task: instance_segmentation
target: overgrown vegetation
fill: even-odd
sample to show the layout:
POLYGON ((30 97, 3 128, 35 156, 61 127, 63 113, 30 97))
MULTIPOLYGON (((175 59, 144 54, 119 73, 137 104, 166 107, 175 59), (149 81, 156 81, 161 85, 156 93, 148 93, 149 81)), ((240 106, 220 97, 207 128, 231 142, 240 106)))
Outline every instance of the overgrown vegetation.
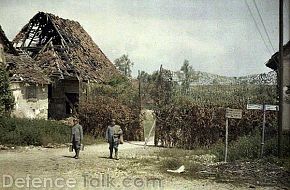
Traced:
POLYGON ((4 117, 0 117, 0 144, 11 145, 34 145, 38 146, 43 145, 45 146, 49 143, 55 144, 68 143, 71 141, 71 128, 59 122, 46 120, 36 119, 31 120, 31 119, 10 118, 4 117))
POLYGON ((114 62, 117 69, 122 72, 125 76, 130 78, 131 76, 131 72, 132 74, 131 67, 135 64, 130 60, 128 55, 125 54, 123 55, 119 58, 117 58, 114 62))
POLYGON ((264 185, 269 186, 289 187, 290 183, 289 173, 290 175, 290 146, 286 143, 290 141, 285 135, 283 145, 284 143, 283 151, 284 159, 277 159, 277 136, 269 136, 265 142, 264 155, 262 159, 260 156, 261 144, 260 131, 256 130, 253 134, 241 137, 229 144, 228 155, 228 163, 223 163, 224 159, 224 142, 218 142, 213 146, 206 148, 197 148, 193 150, 189 150, 173 148, 161 149, 161 151, 157 153, 161 163, 158 164, 161 171, 165 172, 169 169, 176 169, 183 165, 185 166, 185 173, 181 174, 172 174, 175 175, 187 178, 207 178, 212 179, 218 182, 245 183, 262 186, 264 185))
POLYGON ((0 116, 8 116, 10 113, 14 105, 14 98, 10 89, 9 88, 9 80, 8 75, 5 69, 1 64, 0 66, 0 116))
POLYGON ((140 109, 139 98, 137 89, 133 86, 132 82, 125 76, 120 76, 110 79, 112 80, 105 84, 96 84, 92 85, 92 88, 85 98, 84 96, 79 106, 79 115, 81 122, 84 127, 84 131, 88 134, 92 135, 96 138, 101 138, 105 136, 105 132, 107 127, 112 119, 114 118, 117 124, 121 126, 124 132, 124 139, 129 140, 143 140, 143 130, 140 125, 140 109))
MULTIPOLYGON (((257 159, 261 158, 261 131, 257 130, 252 134, 251 134, 244 136, 239 137, 237 140, 233 141, 229 144, 228 151, 228 160, 230 161, 241 160, 246 160, 257 159)), ((266 141, 265 141, 263 157, 266 158, 270 158, 278 155, 277 144, 278 140, 277 139, 277 135, 266 134, 266 141)), ((216 144, 210 149, 210 153, 215 154, 220 162, 224 160, 224 142, 220 142, 216 144)), ((286 157, 290 157, 290 147, 288 143, 286 143, 290 141, 286 135, 283 139, 283 145, 282 149, 283 151, 283 155, 286 157)), ((289 170, 290 172, 290 167, 289 170)))
MULTIPOLYGON (((139 80, 141 80, 147 96, 145 104, 149 101, 149 107, 155 111, 156 118, 155 145, 159 145, 169 147, 175 147, 187 149, 192 149, 200 146, 204 147, 208 147, 224 139, 225 133, 225 109, 228 107, 243 110, 243 117, 239 120, 230 120, 229 125, 230 141, 235 140, 239 137, 246 135, 251 135, 254 131, 262 126, 262 114, 260 111, 246 110, 247 103, 255 103, 261 104, 265 103, 270 104, 275 104, 276 98, 276 90, 275 86, 267 85, 249 85, 245 84, 237 85, 225 85, 191 86, 188 84, 191 79, 192 68, 190 68, 188 62, 185 61, 181 69, 186 77, 180 85, 173 80, 172 72, 161 67, 159 71, 149 75, 145 73, 141 73, 139 80)), ((267 125, 273 134, 276 134, 276 112, 268 112, 266 117, 267 125)))

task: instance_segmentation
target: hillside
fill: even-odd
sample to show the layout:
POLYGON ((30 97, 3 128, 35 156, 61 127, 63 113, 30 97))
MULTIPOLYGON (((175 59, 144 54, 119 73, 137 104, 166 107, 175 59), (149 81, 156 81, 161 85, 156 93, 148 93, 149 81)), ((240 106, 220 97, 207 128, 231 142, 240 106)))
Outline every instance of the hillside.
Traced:
MULTIPOLYGON (((230 77, 222 76, 205 72, 198 71, 194 71, 192 75, 194 79, 191 83, 192 86, 199 85, 226 85, 233 84, 231 85, 240 84, 245 84, 262 85, 260 84, 269 85, 275 85, 276 83, 276 74, 274 71, 268 72, 270 73, 265 73, 250 75, 239 77, 230 77)), ((174 72, 174 74, 179 81, 182 81, 183 76, 182 74, 178 72, 174 72)))

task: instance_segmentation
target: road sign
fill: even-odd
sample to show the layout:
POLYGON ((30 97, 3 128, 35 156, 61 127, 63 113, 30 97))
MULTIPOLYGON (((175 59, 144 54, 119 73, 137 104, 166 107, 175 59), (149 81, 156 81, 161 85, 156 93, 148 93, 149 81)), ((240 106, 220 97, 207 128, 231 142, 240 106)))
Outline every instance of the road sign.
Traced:
POLYGON ((247 104, 247 109, 250 110, 263 110, 263 105, 259 104, 247 104))
POLYGON ((224 161, 227 162, 228 146, 228 132, 229 118, 237 119, 241 119, 242 117, 242 110, 240 109, 233 109, 227 108, 226 111, 226 129, 225 133, 226 131, 225 138, 225 157, 224 161))
POLYGON ((261 147, 261 157, 263 157, 264 148, 265 140, 265 135, 266 119, 266 111, 277 111, 279 110, 279 106, 277 105, 268 105, 262 104, 264 105, 258 104, 247 104, 247 109, 250 110, 263 110, 263 123, 262 130, 261 147))
POLYGON ((268 111, 268 110, 271 111, 279 111, 279 106, 277 105, 265 105, 265 110, 268 111))
POLYGON ((226 118, 228 118, 241 119, 242 117, 242 110, 240 109, 233 109, 227 108, 226 111, 226 118))

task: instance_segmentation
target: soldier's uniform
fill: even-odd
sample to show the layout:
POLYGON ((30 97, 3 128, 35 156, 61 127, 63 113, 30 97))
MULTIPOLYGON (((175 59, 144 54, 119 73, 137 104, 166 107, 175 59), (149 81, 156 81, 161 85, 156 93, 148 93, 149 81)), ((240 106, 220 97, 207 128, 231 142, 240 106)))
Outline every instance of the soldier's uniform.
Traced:
POLYGON ((83 139, 83 130, 81 125, 79 124, 75 124, 72 129, 72 133, 71 137, 73 148, 75 151, 76 155, 73 157, 77 159, 79 158, 79 154, 81 147, 81 143, 83 139))
POLYGON ((120 140, 120 137, 122 134, 123 133, 121 127, 119 125, 115 125, 115 124, 113 121, 112 124, 108 126, 106 133, 106 139, 109 144, 110 156, 111 159, 113 155, 113 150, 115 150, 115 158, 118 159, 118 148, 120 140))

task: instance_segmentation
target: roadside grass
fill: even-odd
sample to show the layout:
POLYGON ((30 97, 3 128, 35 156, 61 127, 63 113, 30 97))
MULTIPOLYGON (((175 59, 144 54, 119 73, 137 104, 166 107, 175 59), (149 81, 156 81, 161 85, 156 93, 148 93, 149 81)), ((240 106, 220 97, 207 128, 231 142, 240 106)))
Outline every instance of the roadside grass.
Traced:
POLYGON ((210 155, 210 150, 205 148, 205 149, 200 148, 195 150, 188 150, 173 148, 166 148, 162 149, 157 153, 160 158, 160 160, 159 169, 164 172, 167 172, 168 169, 173 170, 177 170, 180 166, 184 165, 185 169, 185 173, 184 174, 172 173, 171 174, 175 176, 179 176, 180 175, 186 178, 190 177, 191 178, 199 178, 198 176, 198 172, 202 170, 203 170, 204 166, 211 163, 215 163, 216 161, 216 156, 211 154, 210 155))
MULTIPOLYGON (((259 131, 255 131, 254 135, 249 135, 238 138, 238 140, 229 143, 228 150, 228 161, 243 160, 250 160, 261 159, 261 154, 260 156, 261 148, 261 135, 259 131)), ((270 161, 274 161, 274 159, 268 159, 271 158, 277 158, 278 154, 278 148, 277 144, 278 140, 276 135, 272 137, 265 140, 264 148, 263 159, 267 159, 270 161)), ((216 155, 219 161, 223 161, 224 159, 224 144, 223 142, 219 142, 211 147, 209 150, 210 153, 216 155)), ((284 137, 282 141, 282 153, 283 157, 290 157, 290 150, 289 137, 285 136, 284 137)))
MULTIPOLYGON (((173 148, 163 148, 159 151, 155 153, 160 157, 160 161, 159 166, 160 170, 164 172, 168 169, 174 170, 179 168, 179 167, 184 164, 186 172, 183 174, 178 174, 172 173, 172 175, 180 175, 184 177, 196 178, 213 177, 216 181, 221 180, 227 180, 228 176, 217 172, 213 173, 209 172, 204 172, 204 170, 207 170, 209 165, 215 165, 219 163, 224 161, 224 142, 218 142, 218 143, 209 148, 205 148, 201 147, 193 150, 188 150, 173 148)), ((247 162, 270 163, 284 168, 283 170, 290 173, 290 150, 287 138, 284 138, 283 145, 283 152, 284 158, 281 159, 277 157, 277 139, 275 136, 265 141, 264 151, 264 155, 262 159, 260 157, 260 149, 261 147, 260 134, 258 131, 251 135, 241 137, 237 140, 229 143, 228 152, 228 166, 237 162, 247 162)))
POLYGON ((70 137, 70 131, 71 131, 70 127, 56 121, 52 121, 39 119, 30 119, 10 118, 0 117, 0 143, 6 145, 36 145, 34 146, 46 145, 49 143, 65 143, 69 141, 70 137))
MULTIPOLYGON (((40 146, 45 146, 49 144, 59 144, 70 143, 71 139, 71 127, 64 124, 58 121, 47 120, 41 119, 24 119, 18 118, 0 117, 0 144, 10 146, 25 146, 29 145, 40 146)), ((89 135, 85 135, 83 143, 86 145, 99 143, 105 141, 102 139, 97 139, 97 140, 93 137, 89 135)))
POLYGON ((97 139, 95 138, 91 135, 86 134, 84 135, 83 144, 86 145, 101 144, 107 143, 106 142, 105 138, 97 138, 97 139))

